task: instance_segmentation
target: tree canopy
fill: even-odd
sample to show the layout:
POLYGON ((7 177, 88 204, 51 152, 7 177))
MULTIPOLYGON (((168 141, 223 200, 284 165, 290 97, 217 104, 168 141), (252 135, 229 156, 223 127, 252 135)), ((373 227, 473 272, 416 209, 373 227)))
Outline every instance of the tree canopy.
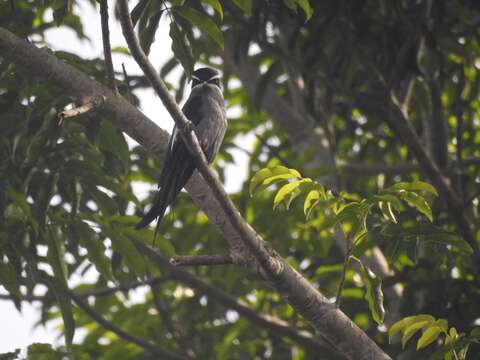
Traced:
MULTIPOLYGON (((78 12, 78 0, 14 0, 0 2, 0 299, 13 302, 20 312, 22 301, 39 303, 39 324, 62 318, 62 344, 33 344, 23 353, 16 349, 0 358, 57 359, 316 359, 476 359, 480 353, 480 175, 480 2, 473 0, 332 1, 328 0, 191 0, 89 1, 102 15, 104 57, 91 59, 52 48, 45 40, 45 31, 58 27, 73 30, 80 40, 85 38, 84 20, 78 12), (201 175, 196 173, 164 221, 154 242, 154 227, 135 231, 138 218, 153 200, 169 135, 138 110, 138 90, 152 85, 178 125, 184 121, 167 89, 178 103, 188 93, 191 73, 200 63, 220 69, 229 118, 228 132, 213 167, 222 182, 238 151, 248 154, 247 176, 239 191, 226 195, 192 147, 201 175), (149 54, 161 21, 168 21, 174 56, 159 69, 142 62, 141 53, 149 54), (140 76, 112 71, 111 51, 133 56, 145 72, 140 76), (107 23, 120 20, 129 48, 109 48, 107 23), (134 190, 134 182, 151 183, 150 195, 142 200, 134 190), (162 83, 173 70, 183 71, 179 83, 162 83), (251 147, 234 141, 244 134, 255 138, 251 147), (95 280, 72 285, 72 279, 89 273, 95 280), (132 289, 144 288, 144 299, 132 299, 132 289), (75 331, 86 334, 72 342, 75 331), (109 21, 107 6, 115 10, 109 21), (137 142, 129 145, 125 133, 137 142)), ((185 129, 184 137, 195 144, 195 137, 185 129)))

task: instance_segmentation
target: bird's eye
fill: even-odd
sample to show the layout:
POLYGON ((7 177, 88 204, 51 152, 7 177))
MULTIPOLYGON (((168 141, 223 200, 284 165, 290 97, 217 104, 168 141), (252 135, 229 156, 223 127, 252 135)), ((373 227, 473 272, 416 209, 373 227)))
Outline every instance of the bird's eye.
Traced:
POLYGON ((220 80, 217 78, 213 79, 211 79, 207 82, 214 85, 220 86, 220 80))

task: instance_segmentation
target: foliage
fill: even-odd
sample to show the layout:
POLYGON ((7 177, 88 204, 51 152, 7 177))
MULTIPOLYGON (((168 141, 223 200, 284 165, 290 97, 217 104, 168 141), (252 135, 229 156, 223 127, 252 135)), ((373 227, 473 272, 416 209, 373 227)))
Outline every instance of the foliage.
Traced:
MULTIPOLYGON (((440 190, 432 187, 411 149, 387 122, 391 114, 387 95, 394 93, 430 159, 462 200, 456 211, 464 213, 478 244, 479 236, 478 166, 480 157, 479 100, 480 7, 477 0, 408 1, 206 0, 139 1, 130 11, 143 48, 148 54, 162 20, 168 23, 174 56, 159 69, 163 79, 180 66, 187 74, 171 87, 179 102, 184 95, 189 75, 197 62, 223 69, 224 93, 229 109, 229 130, 215 166, 222 181, 226 179, 239 151, 248 154, 248 170, 240 190, 230 195, 246 219, 267 241, 329 299, 341 299, 341 309, 394 359, 404 353, 415 358, 478 358, 478 320, 480 293, 474 246, 465 239, 440 190), (378 248, 386 255, 392 272, 381 279, 363 259, 378 248), (403 289, 394 319, 388 297, 398 286, 403 289), (401 318, 387 333, 377 324, 383 322, 383 307, 387 326, 401 318), (403 336, 402 345, 388 342, 397 332, 403 336), (346 235, 342 244, 336 243, 342 230, 346 235), (253 65, 241 72, 242 61, 253 65), (408 342, 422 330, 419 340, 408 342), (319 135, 322 141, 307 142, 319 135), (288 106, 279 108, 278 99, 288 106)), ((216 299, 189 288, 137 253, 130 240, 152 242, 153 230, 136 231, 132 228, 144 207, 151 202, 161 165, 143 148, 128 143, 124 135, 101 115, 88 113, 59 125, 56 115, 72 102, 60 89, 29 74, 0 56, 0 285, 19 310, 21 301, 42 293, 39 324, 62 318, 67 345, 78 328, 86 335, 66 348, 34 343, 27 351, 29 358, 62 357, 67 353, 78 358, 129 359, 149 358, 148 353, 103 327, 70 302, 69 293, 93 293, 118 286, 120 290, 88 297, 91 309, 131 334, 147 340, 161 348, 185 355, 189 349, 195 358, 229 358, 313 359, 319 353, 280 337, 219 304, 216 299), (131 289, 152 276, 162 279, 155 287, 145 287, 140 300, 131 289), (141 201, 132 190, 132 183, 150 183, 153 191, 141 201)), ((60 26, 86 39, 77 0, 22 0, 0 2, 0 24, 101 82, 105 82, 104 61, 50 49, 45 41, 45 31, 60 26)), ((225 253, 228 249, 225 240, 185 194, 181 195, 172 214, 164 220, 156 245, 165 256, 225 253)), ((190 271, 261 313, 278 317, 302 331, 312 329, 277 295, 240 267, 200 267, 190 271)), ((129 76, 134 104, 140 104, 135 91, 148 85, 143 76, 129 76)), ((116 74, 122 96, 127 94, 122 74, 116 74)), ((7 359, 19 357, 15 351, 0 357, 7 359)), ((336 355, 324 351, 327 359, 336 355)))
POLYGON ((459 333, 455 327, 448 328, 448 321, 444 319, 435 319, 432 315, 421 315, 406 317, 392 325, 389 331, 389 338, 391 342, 397 333, 402 333, 402 347, 404 348, 406 344, 417 332, 421 330, 422 334, 417 342, 417 351, 437 341, 442 334, 444 336, 443 345, 432 355, 432 359, 444 359, 448 360, 455 359, 466 359, 468 349, 471 343, 480 343, 479 328, 475 328, 471 331, 469 336, 463 333, 459 333))

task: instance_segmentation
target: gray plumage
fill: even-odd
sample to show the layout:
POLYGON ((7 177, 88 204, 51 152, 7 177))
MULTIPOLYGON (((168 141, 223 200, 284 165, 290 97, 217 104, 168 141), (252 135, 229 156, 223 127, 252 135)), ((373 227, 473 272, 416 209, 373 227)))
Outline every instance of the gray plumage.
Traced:
MULTIPOLYGON (((193 72, 192 91, 182 110, 186 117, 193 123, 195 132, 204 153, 209 163, 213 161, 222 143, 227 127, 225 104, 219 81, 219 74, 216 70, 209 68, 200 68, 193 72)), ((159 190, 150 209, 136 226, 137 230, 144 227, 158 217, 157 225, 158 228, 168 206, 172 204, 178 194, 188 181, 196 168, 192 157, 175 124, 169 143, 165 161, 158 184, 159 190)))

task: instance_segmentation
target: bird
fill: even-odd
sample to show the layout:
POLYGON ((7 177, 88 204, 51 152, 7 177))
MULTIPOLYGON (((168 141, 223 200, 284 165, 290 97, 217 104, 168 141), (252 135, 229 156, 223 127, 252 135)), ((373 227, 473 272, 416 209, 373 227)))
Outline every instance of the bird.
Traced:
MULTIPOLYGON (((186 117, 193 125, 193 129, 199 141, 201 147, 209 164, 212 163, 222 143, 227 127, 227 121, 225 103, 220 83, 220 74, 217 70, 207 67, 201 67, 192 72, 192 86, 190 95, 183 107, 182 111, 186 117)), ((150 209, 136 225, 136 229, 141 229, 150 224, 153 220, 157 219, 155 234, 158 230, 167 208, 172 205, 178 194, 189 180, 196 168, 193 156, 189 151, 182 137, 179 133, 180 129, 175 125, 170 138, 164 163, 158 183, 158 189, 150 209)))

